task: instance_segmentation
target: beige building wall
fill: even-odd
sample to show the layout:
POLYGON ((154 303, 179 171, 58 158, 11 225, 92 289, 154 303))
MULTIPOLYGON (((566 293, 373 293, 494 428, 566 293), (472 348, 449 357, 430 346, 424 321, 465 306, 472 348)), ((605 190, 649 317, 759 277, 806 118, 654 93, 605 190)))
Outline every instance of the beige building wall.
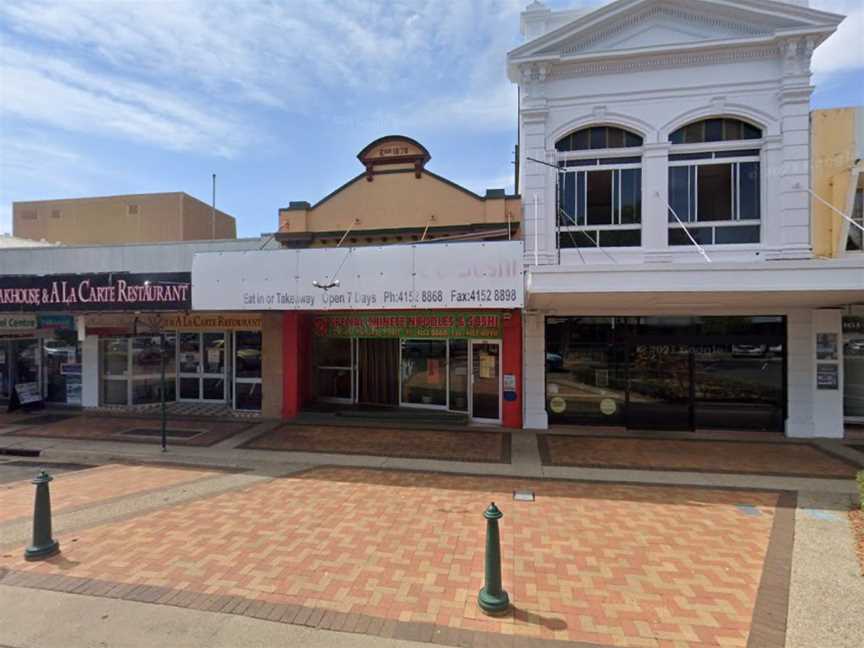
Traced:
MULTIPOLYGON (((210 206, 181 192, 164 193, 22 202, 13 202, 13 235, 24 238, 69 244, 115 244, 211 239, 210 206)), ((236 227, 234 218, 217 210, 217 238, 236 238, 236 227)))
MULTIPOLYGON (((862 145, 860 128, 862 108, 849 108, 816 110, 811 113, 811 147, 812 155, 811 182, 813 191, 821 198, 848 215, 851 209, 857 175, 855 167, 862 145)), ((842 255, 845 249, 848 224, 835 212, 816 198, 812 198, 812 237, 813 251, 816 256, 833 257, 842 255)))
POLYGON ((509 211, 511 220, 517 220, 520 212, 519 199, 514 197, 485 199, 472 194, 424 171, 419 179, 411 172, 375 175, 371 183, 362 176, 324 201, 306 211, 280 211, 280 232, 313 232, 344 231, 353 224, 353 231, 410 228, 436 227, 482 223, 506 223, 509 211))
POLYGON ((506 236, 508 225, 517 238, 522 237, 519 225, 522 204, 518 196, 506 195, 503 189, 489 189, 483 197, 424 168, 431 156, 421 144, 405 136, 388 136, 371 142, 356 156, 366 171, 340 187, 313 206, 305 202, 294 202, 279 212, 279 232, 281 241, 296 241, 303 245, 327 245, 334 243, 324 233, 337 238, 350 229, 347 242, 352 245, 410 242, 428 234, 428 238, 437 238, 478 235, 486 232, 493 236, 506 236))

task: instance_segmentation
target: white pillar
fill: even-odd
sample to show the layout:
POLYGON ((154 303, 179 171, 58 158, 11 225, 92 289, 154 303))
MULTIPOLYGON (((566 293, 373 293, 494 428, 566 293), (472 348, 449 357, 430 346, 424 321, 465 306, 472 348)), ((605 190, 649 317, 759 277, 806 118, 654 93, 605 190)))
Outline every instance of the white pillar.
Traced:
POLYGON ((843 438, 842 313, 836 309, 802 309, 791 311, 787 314, 787 382, 788 418, 786 424, 786 435, 790 437, 810 438, 819 437, 843 438), (819 334, 834 334, 837 348, 836 360, 817 359, 817 338, 819 334), (817 382, 818 365, 837 368, 837 389, 819 389, 817 382))
POLYGON ((81 345, 82 363, 82 386, 81 403, 83 407, 97 407, 99 404, 99 339, 97 336, 87 335, 81 345))
POLYGON ((523 328, 523 363, 524 427, 530 429, 548 429, 548 418, 546 410, 545 385, 545 313, 526 313, 523 328))

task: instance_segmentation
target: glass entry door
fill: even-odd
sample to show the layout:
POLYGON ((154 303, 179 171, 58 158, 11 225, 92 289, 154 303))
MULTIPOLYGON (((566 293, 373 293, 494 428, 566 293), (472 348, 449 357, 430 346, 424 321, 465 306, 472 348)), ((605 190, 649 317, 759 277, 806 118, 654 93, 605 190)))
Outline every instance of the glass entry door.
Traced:
POLYGON ((657 429, 692 429, 691 419, 692 355, 687 345, 640 343, 631 346, 628 373, 628 383, 626 424, 628 428, 657 429))
POLYGON ((497 341, 479 341, 471 341, 470 345, 471 365, 471 392, 470 397, 472 418, 490 422, 500 422, 501 418, 500 402, 501 398, 501 343, 497 341))
POLYGON ((177 358, 179 374, 179 384, 178 399, 185 401, 198 401, 225 402, 227 398, 226 382, 227 364, 227 350, 228 336, 223 332, 179 333, 178 338, 177 358))

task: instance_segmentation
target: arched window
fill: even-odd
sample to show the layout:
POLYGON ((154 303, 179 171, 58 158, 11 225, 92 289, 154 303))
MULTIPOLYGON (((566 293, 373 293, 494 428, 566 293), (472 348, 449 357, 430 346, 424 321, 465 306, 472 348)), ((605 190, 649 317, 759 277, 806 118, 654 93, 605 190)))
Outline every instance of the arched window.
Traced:
POLYGON ((690 235, 701 245, 712 245, 758 243, 761 239, 761 205, 760 150, 762 131, 757 127, 741 120, 726 118, 709 118, 686 125, 670 134, 669 175, 669 226, 668 241, 670 246, 692 245, 690 235))
POLYGON ((617 127, 607 126, 591 126, 571 133, 556 142, 559 169, 558 222, 558 243, 560 248, 637 247, 641 244, 641 151, 636 150, 644 144, 641 136, 617 127))
POLYGON ((595 126, 578 130, 562 138, 556 142, 556 149, 560 152, 635 147, 642 147, 643 139, 638 135, 620 128, 609 126, 595 126))
POLYGON ((673 144, 682 144, 744 140, 761 139, 762 133, 760 129, 746 122, 740 120, 728 118, 713 118, 694 122, 678 129, 669 135, 669 142, 673 144))

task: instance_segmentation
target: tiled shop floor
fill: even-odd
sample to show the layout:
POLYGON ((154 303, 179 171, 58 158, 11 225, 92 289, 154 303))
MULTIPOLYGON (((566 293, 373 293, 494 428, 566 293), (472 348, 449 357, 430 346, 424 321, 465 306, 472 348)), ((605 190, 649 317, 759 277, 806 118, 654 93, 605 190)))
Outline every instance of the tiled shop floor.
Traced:
MULTIPOLYGON (((160 421, 158 417, 143 418, 97 415, 82 415, 47 424, 14 428, 6 433, 19 436, 135 442, 160 443, 160 421)), ((209 446, 240 432, 250 427, 251 423, 240 421, 228 421, 176 419, 168 419, 167 426, 169 443, 178 445, 209 446)), ((20 421, 14 425, 24 425, 20 421)))
POLYGON ((244 447, 256 449, 265 449, 304 452, 354 454, 393 457, 500 463, 510 463, 510 433, 498 431, 480 431, 467 429, 453 430, 436 430, 381 428, 350 426, 341 427, 286 424, 251 440, 244 447))
MULTIPOLYGON (((52 511, 57 512, 95 504, 104 500, 172 486, 216 475, 212 471, 152 466, 129 466, 112 464, 86 470, 58 475, 50 484, 52 511)), ((0 485, 0 523, 32 515, 33 511, 35 487, 28 481, 0 485)), ((34 468, 34 476, 39 471, 34 468)))
POLYGON ((786 494, 763 491, 526 480, 347 468, 318 469, 75 533, 77 543, 65 543, 63 555, 41 563, 27 563, 16 555, 0 561, 9 570, 0 582, 50 588, 257 616, 268 619, 389 636, 394 633, 462 645, 528 645, 525 638, 585 641, 607 646, 746 646, 750 634, 759 635, 762 646, 783 646, 793 514, 786 494), (478 611, 475 597, 483 581, 485 507, 494 500, 504 512, 501 528, 504 583, 514 607, 504 618, 488 618, 478 611), (512 491, 518 487, 535 491, 535 502, 513 502, 512 491))
POLYGON ((680 470, 707 472, 843 478, 854 477, 857 468, 852 462, 829 454, 814 445, 803 443, 618 438, 606 436, 591 437, 548 434, 539 434, 538 442, 543 465, 656 470, 680 470))

